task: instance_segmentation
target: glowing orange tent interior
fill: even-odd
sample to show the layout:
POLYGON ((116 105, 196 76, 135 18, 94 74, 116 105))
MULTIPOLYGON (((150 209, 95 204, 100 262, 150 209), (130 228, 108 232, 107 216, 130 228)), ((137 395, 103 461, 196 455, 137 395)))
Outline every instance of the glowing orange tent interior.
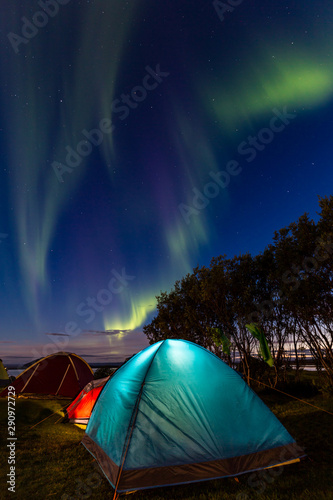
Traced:
POLYGON ((101 379, 93 380, 86 385, 76 398, 67 409, 67 414, 68 418, 71 423, 86 425, 88 422, 93 408, 101 391, 110 377, 106 377, 101 379))

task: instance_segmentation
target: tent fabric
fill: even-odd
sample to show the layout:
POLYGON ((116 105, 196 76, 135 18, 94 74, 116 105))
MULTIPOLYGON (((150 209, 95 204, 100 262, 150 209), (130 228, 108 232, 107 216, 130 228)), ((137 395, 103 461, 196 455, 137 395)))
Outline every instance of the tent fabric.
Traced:
POLYGON ((119 492, 192 482, 237 475, 247 472, 277 465, 305 456, 291 436, 270 410, 234 370, 209 351, 188 341, 167 339, 150 346, 136 355, 115 373, 105 386, 93 410, 82 442, 97 460, 112 486, 119 492))
POLYGON ((4 366, 2 360, 0 360, 0 386, 4 386, 9 384, 9 377, 7 371, 4 366))
MULTIPOLYGON (((15 387, 16 394, 25 393, 56 395, 74 398, 93 377, 93 373, 89 365, 79 356, 73 353, 59 352, 41 359, 33 364, 19 375, 11 385, 15 387)), ((7 396, 7 388, 0 395, 1 396, 7 396)))
POLYGON ((76 398, 66 410, 68 419, 72 423, 80 424, 84 425, 88 423, 92 410, 100 393, 109 379, 111 377, 106 377, 101 379, 93 380, 86 385, 76 398))

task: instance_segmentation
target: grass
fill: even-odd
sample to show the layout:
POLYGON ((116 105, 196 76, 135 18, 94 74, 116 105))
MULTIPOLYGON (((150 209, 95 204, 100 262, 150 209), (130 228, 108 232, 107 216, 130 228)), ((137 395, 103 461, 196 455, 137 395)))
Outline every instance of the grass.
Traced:
MULTIPOLYGON (((20 399, 16 400, 16 492, 12 493, 7 490, 6 482, 9 471, 7 441, 7 399, 0 399, 0 417, 2 453, 0 460, 0 474, 2 489, 1 498, 23 500, 32 499, 41 500, 52 499, 69 500, 81 498, 90 498, 94 500, 113 499, 113 490, 94 462, 93 458, 80 443, 84 431, 70 424, 55 423, 62 414, 61 409, 68 401, 48 399, 20 399), (54 412, 58 412, 31 430, 33 425, 54 412)), ((164 500, 169 499, 196 500, 222 500, 226 499, 245 500, 255 499, 260 500, 333 500, 333 416, 278 393, 270 391, 261 391, 260 396, 305 451, 309 457, 300 463, 265 471, 241 475, 238 482, 231 478, 175 487, 160 488, 138 492, 130 496, 130 500, 164 500)), ((319 394, 304 400, 333 413, 333 398, 319 394)))

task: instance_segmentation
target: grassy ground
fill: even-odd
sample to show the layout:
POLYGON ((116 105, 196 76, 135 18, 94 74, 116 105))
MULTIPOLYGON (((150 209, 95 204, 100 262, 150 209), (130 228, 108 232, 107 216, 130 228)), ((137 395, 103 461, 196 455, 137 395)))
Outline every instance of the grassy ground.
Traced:
MULTIPOLYGON (((92 457, 80 443, 84 431, 70 424, 55 423, 63 413, 59 410, 69 401, 41 399, 16 399, 16 489, 14 494, 7 490, 6 482, 9 471, 7 440, 7 399, 0 399, 1 450, 0 463, 1 498, 23 500, 67 499, 88 498, 99 500, 113 497, 113 490, 105 478, 99 472, 92 457), (29 428, 55 411, 59 412, 33 429, 29 428)), ((172 499, 195 500, 220 500, 224 499, 247 500, 251 499, 266 500, 333 500, 333 416, 274 392, 263 392, 259 395, 271 409, 296 440, 305 450, 309 458, 299 463, 259 473, 246 474, 239 477, 239 483, 231 478, 183 486, 163 488, 135 493, 127 498, 134 500, 159 500, 172 499)), ((333 398, 319 394, 305 400, 333 413, 333 398)))

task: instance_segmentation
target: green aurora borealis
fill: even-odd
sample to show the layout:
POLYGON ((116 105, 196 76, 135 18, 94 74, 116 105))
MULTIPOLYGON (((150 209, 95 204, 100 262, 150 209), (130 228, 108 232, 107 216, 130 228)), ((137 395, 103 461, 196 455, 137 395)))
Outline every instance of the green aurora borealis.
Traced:
POLYGON ((59 6, 58 12, 15 52, 7 33, 22 34, 22 16, 31 20, 41 4, 31 1, 15 7, 7 0, 1 4, 1 144, 2 148, 0 233, 9 234, 0 244, 2 321, 1 334, 3 357, 34 356, 50 343, 80 353, 121 359, 147 344, 140 327, 153 316, 156 296, 198 265, 207 265, 213 256, 262 251, 270 241, 275 230, 288 224, 306 211, 315 218, 318 195, 332 194, 331 137, 333 118, 332 4, 327 1, 274 1, 266 3, 245 0, 221 22, 211 2, 203 1, 182 5, 173 0, 162 6, 147 0, 128 2, 120 0, 72 0, 59 6), (260 149, 252 163, 239 151, 239 145, 268 126, 276 110, 286 109, 296 117, 260 149), (111 120, 115 130, 103 133, 101 144, 88 146, 92 150, 75 166, 57 175, 53 163, 66 165, 66 155, 88 139, 83 132, 98 129, 102 120, 111 120), (237 161, 240 171, 199 210, 194 197, 231 161, 237 161), (127 282, 118 281, 109 287, 114 272, 135 277, 127 282), (152 71, 158 68, 168 76, 153 79, 152 71), (189 219, 185 220, 179 206, 191 209, 189 219))

